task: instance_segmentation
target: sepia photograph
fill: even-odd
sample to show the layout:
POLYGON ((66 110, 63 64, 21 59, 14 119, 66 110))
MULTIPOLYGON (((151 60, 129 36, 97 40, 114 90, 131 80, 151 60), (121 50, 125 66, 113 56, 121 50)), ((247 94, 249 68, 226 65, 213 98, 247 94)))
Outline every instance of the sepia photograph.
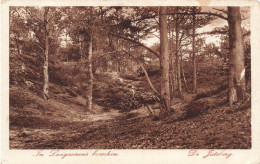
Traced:
POLYGON ((246 6, 235 7, 231 6, 134 6, 9 6, 9 146, 10 150, 37 149, 248 149, 252 148, 251 133, 251 44, 250 7, 246 6))

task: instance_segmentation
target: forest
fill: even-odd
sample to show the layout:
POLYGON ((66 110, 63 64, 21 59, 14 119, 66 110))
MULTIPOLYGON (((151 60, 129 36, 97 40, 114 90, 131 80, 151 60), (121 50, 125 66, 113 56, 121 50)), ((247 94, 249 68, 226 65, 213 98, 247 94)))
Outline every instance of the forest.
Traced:
POLYGON ((61 7, 57 6, 10 6, 9 11, 9 141, 10 149, 251 149, 251 72, 250 7, 204 7, 192 6, 188 7, 176 6, 76 6, 61 7))

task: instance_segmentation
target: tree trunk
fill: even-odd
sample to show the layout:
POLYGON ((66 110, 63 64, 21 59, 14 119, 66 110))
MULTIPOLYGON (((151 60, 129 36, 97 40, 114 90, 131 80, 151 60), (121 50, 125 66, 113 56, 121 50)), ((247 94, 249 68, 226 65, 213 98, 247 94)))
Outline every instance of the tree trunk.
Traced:
POLYGON ((144 107, 146 107, 148 111, 150 116, 154 116, 154 114, 153 110, 149 105, 145 104, 144 103, 144 107))
POLYGON ((121 72, 120 63, 121 62, 118 62, 117 67, 117 72, 120 73, 121 72))
POLYGON ((193 18, 192 23, 192 56, 193 70, 193 74, 192 78, 193 84, 193 88, 192 92, 195 93, 197 92, 197 72, 196 61, 195 46, 195 22, 196 18, 195 7, 193 7, 192 10, 193 13, 191 14, 193 14, 192 17, 193 18))
POLYGON ((90 22, 91 27, 89 29, 89 48, 87 61, 88 71, 88 80, 87 84, 86 99, 86 105, 87 111, 93 112, 91 111, 93 111, 92 107, 93 103, 92 101, 93 97, 92 95, 93 91, 93 67, 92 63, 93 49, 93 31, 92 16, 92 12, 93 8, 91 6, 90 11, 90 15, 91 19, 90 22))
POLYGON ((145 75, 147 81, 151 89, 157 97, 159 100, 160 98, 159 99, 160 96, 158 92, 153 85, 146 70, 140 61, 134 56, 129 52, 125 51, 124 52, 126 53, 134 59, 138 64, 141 68, 145 75))
POLYGON ((182 63, 181 59, 182 61, 181 56, 183 54, 177 53, 178 57, 177 66, 177 76, 178 90, 178 96, 179 98, 183 98, 182 91, 182 85, 181 72, 181 67, 182 63))
POLYGON ((21 52, 19 46, 18 39, 16 35, 17 34, 14 34, 15 38, 15 41, 18 54, 21 55, 21 52))
POLYGON ((45 49, 44 53, 45 55, 43 68, 44 78, 43 95, 44 100, 48 100, 49 98, 49 82, 48 67, 49 51, 49 39, 48 41, 49 37, 48 26, 47 17, 49 9, 49 7, 45 8, 44 16, 44 20, 45 36, 45 49))
POLYGON ((159 98, 160 95, 159 94, 155 88, 150 80, 150 79, 147 72, 141 63, 136 59, 136 60, 142 69, 145 75, 147 81, 150 87, 157 97, 159 98))
POLYGON ((234 103, 242 101, 246 99, 246 93, 245 76, 244 55, 243 42, 242 38, 241 21, 240 8, 238 7, 228 7, 228 13, 229 35, 230 49, 229 70, 229 94, 228 98, 229 102, 230 105, 235 104, 234 103))
POLYGON ((87 60, 88 64, 88 77, 87 88, 86 99, 86 103, 87 111, 92 111, 92 100, 93 84, 93 75, 92 58, 93 53, 92 50, 92 34, 90 34, 89 43, 88 62, 87 60))
POLYGON ((181 55, 181 72, 184 85, 187 92, 189 92, 188 87, 186 81, 184 70, 183 65, 183 60, 181 55))
POLYGON ((170 45, 169 43, 170 47, 170 67, 169 76, 170 86, 170 90, 171 100, 174 96, 174 92, 175 94, 174 90, 175 92, 174 87, 175 83, 174 82, 174 59, 173 44, 173 30, 172 33, 170 29, 169 31, 171 32, 169 32, 170 40, 170 45))
MULTIPOLYGON (((67 63, 69 60, 69 53, 66 54, 66 59, 65 59, 67 63)), ((66 33, 66 45, 68 45, 68 33, 66 33)))
POLYGON ((171 36, 172 40, 171 38, 172 49, 171 47, 172 53, 170 57, 171 64, 171 68, 172 68, 170 72, 171 76, 172 86, 171 90, 172 88, 172 97, 178 97, 177 86, 177 74, 176 59, 176 51, 175 53, 176 49, 175 48, 175 52, 174 50, 174 33, 173 31, 171 36), (175 55, 175 59, 174 57, 175 55))
POLYGON ((167 7, 160 7, 159 10, 160 11, 159 18, 160 36, 160 53, 161 71, 161 106, 160 104, 161 111, 162 113, 170 111, 170 99, 169 80, 169 54, 167 30, 167 15, 166 17, 167 11, 167 7))
POLYGON ((78 39, 79 45, 78 44, 79 47, 80 59, 78 60, 82 61, 84 52, 83 51, 83 47, 84 47, 83 43, 85 39, 83 37, 82 41, 80 38, 80 34, 78 39))
POLYGON ((185 87, 187 92, 189 92, 189 91, 186 80, 185 74, 183 68, 182 70, 182 74, 185 87))
MULTIPOLYGON (((176 78, 177 84, 177 93, 178 93, 177 97, 182 98, 182 91, 181 76, 180 58, 179 51, 179 24, 178 15, 176 18, 175 28, 176 36, 175 51, 176 59, 175 57, 176 71, 176 76, 177 80, 176 78)), ((176 7, 176 12, 178 12, 178 7, 176 7)))

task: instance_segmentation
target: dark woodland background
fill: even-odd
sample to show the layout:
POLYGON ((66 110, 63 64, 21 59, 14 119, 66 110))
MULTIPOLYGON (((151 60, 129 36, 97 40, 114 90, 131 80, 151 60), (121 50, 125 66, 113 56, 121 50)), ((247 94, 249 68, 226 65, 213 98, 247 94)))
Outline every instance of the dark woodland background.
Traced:
POLYGON ((10 73, 10 149, 88 149, 97 148, 128 149, 145 148, 189 149, 193 148, 208 149, 251 149, 251 60, 250 29, 243 26, 243 21, 248 20, 250 9, 235 7, 209 8, 205 9, 200 7, 10 7, 10 73), (213 26, 216 20, 227 21, 227 26, 213 28, 211 31, 197 32, 209 25, 213 26), (159 41, 150 46, 143 42, 157 37, 159 41), (218 37, 220 42, 207 42, 206 37, 218 37))

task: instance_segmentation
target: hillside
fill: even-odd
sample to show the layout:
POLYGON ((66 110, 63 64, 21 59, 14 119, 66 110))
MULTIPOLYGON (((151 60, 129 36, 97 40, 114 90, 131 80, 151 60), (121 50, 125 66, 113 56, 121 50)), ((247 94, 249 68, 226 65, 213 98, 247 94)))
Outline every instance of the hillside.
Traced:
MULTIPOLYGON (((94 101, 94 113, 87 112, 85 105, 85 88, 84 77, 85 71, 77 62, 63 62, 51 63, 50 68, 50 100, 46 106, 41 94, 43 84, 42 79, 41 68, 35 57, 31 57, 24 55, 22 59, 11 55, 10 76, 10 149, 93 149, 91 148, 133 149, 141 148, 148 149, 154 148, 158 149, 162 148, 173 149, 191 149, 195 148, 216 149, 224 148, 231 149, 246 149, 251 148, 251 105, 250 100, 242 104, 238 104, 231 107, 226 106, 227 84, 227 76, 216 76, 216 72, 212 72, 211 74, 205 73, 210 81, 204 80, 199 83, 198 94, 191 94, 184 91, 184 99, 173 98, 172 105, 174 112, 169 115, 159 119, 152 117, 140 99, 142 94, 151 98, 150 104, 157 112, 159 104, 155 99, 147 84, 145 77, 134 74, 125 74, 113 72, 104 72, 95 74, 93 95, 94 101)), ((151 79, 157 88, 159 87, 158 83, 159 77, 158 73, 151 75, 151 79)), ((199 78, 205 78, 202 74, 199 78)))

